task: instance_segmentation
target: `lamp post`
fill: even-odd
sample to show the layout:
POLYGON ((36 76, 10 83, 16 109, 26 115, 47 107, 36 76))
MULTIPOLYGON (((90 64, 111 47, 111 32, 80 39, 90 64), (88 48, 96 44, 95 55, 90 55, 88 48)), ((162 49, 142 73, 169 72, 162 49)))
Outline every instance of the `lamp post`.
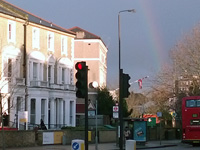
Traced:
POLYGON ((123 101, 122 97, 121 82, 121 71, 122 73, 121 66, 121 39, 120 35, 121 37, 120 30, 120 13, 125 12, 134 12, 132 13, 136 12, 135 9, 131 9, 129 10, 125 10, 119 11, 118 16, 118 30, 119 46, 119 112, 120 128, 120 137, 119 144, 120 150, 123 150, 123 101))

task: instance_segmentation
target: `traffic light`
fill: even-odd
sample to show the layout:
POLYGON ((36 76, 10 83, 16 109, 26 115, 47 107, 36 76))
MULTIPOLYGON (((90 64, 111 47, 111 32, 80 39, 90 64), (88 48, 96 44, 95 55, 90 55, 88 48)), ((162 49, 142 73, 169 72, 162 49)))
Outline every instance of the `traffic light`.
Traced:
POLYGON ((130 87, 129 80, 131 79, 129 75, 130 74, 124 74, 123 72, 122 77, 122 97, 124 98, 128 98, 129 94, 130 96, 129 87, 130 87))
POLYGON ((80 62, 77 62, 75 66, 76 71, 77 69, 77 74, 76 72, 75 76, 77 80, 76 85, 77 90, 76 92, 76 96, 79 98, 85 98, 87 93, 87 73, 88 69, 86 65, 86 62, 82 62, 84 61, 80 62))

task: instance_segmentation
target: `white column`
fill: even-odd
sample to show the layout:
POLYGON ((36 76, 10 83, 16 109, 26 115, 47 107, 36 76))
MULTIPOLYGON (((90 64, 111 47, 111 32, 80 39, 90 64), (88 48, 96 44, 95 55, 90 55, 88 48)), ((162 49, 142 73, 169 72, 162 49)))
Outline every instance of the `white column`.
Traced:
POLYGON ((60 124, 60 100, 58 99, 56 99, 56 115, 57 121, 56 119, 56 124, 60 124))
POLYGON ((29 71, 30 75, 30 80, 33 80, 33 63, 34 62, 30 61, 29 66, 30 66, 29 70, 30 72, 29 71))
POLYGON ((44 65, 45 64, 41 63, 41 79, 40 77, 41 81, 45 80, 43 78, 44 69, 44 65))
MULTIPOLYGON (((30 122, 30 118, 31 108, 30 98, 28 96, 27 100, 27 104, 28 118, 28 122, 30 122)), ((25 102, 25 97, 24 100, 25 102)), ((17 111, 17 113, 18 113, 18 112, 17 111)))
POLYGON ((62 127, 63 124, 63 99, 61 99, 60 102, 60 123, 62 127))
POLYGON ((48 124, 48 106, 49 100, 47 99, 49 98, 45 99, 45 118, 44 123, 47 124, 48 124))
POLYGON ((40 74, 41 72, 39 68, 40 68, 40 63, 37 63, 37 80, 36 78, 37 81, 40 80, 40 74))
POLYGON ((70 123, 70 105, 69 100, 65 100, 65 117, 66 123, 69 127, 70 123))
POLYGON ((54 83, 54 71, 55 67, 56 66, 52 65, 51 70, 51 76, 52 80, 51 78, 51 83, 54 83))
MULTIPOLYGON (((59 66, 57 67, 57 84, 60 84, 60 82, 59 82, 60 80, 59 79, 60 78, 60 72, 59 72, 60 71, 60 67, 59 66)), ((58 64, 57 64, 58 65, 58 64)))
POLYGON ((62 67, 59 67, 59 74, 60 72, 59 77, 59 84, 62 84, 62 67))
POLYGON ((54 118, 55 114, 55 102, 54 98, 50 98, 50 120, 51 128, 54 128, 55 120, 55 116, 54 118))
POLYGON ((40 124, 41 114, 41 99, 40 98, 36 98, 36 107, 35 105, 36 109, 36 113, 35 111, 36 115, 36 124, 40 124))
POLYGON ((70 125, 75 126, 76 122, 75 123, 76 119, 75 120, 76 116, 75 118, 76 114, 76 108, 75 101, 74 100, 70 101, 72 102, 72 109, 71 107, 72 111, 72 124, 70 125))

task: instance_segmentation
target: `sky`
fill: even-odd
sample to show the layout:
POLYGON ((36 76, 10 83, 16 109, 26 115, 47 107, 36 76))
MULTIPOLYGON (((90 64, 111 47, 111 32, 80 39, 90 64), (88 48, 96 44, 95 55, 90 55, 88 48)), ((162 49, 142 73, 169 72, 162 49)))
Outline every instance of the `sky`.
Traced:
POLYGON ((44 19, 67 29, 77 26, 101 37, 108 48, 107 59, 107 84, 110 89, 117 89, 119 72, 119 61, 118 16, 119 12, 123 10, 135 9, 135 13, 126 12, 120 13, 121 53, 121 67, 124 73, 129 74, 131 78, 131 90, 138 92, 143 92, 134 81, 149 75, 149 78, 143 80, 143 87, 148 86, 148 81, 159 71, 162 66, 170 62, 169 53, 172 48, 176 45, 176 43, 182 39, 184 35, 189 33, 194 27, 200 23, 200 0, 5 0, 11 3, 44 19))

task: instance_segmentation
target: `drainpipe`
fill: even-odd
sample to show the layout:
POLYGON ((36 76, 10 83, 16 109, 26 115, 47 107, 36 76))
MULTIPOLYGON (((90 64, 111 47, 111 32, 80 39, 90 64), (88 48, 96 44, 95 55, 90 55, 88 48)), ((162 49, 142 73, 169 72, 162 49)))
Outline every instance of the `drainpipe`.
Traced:
POLYGON ((26 45, 27 39, 27 31, 28 21, 27 19, 24 25, 24 48, 23 63, 23 77, 25 80, 25 111, 27 111, 27 99, 28 95, 27 84, 27 43, 26 45))

